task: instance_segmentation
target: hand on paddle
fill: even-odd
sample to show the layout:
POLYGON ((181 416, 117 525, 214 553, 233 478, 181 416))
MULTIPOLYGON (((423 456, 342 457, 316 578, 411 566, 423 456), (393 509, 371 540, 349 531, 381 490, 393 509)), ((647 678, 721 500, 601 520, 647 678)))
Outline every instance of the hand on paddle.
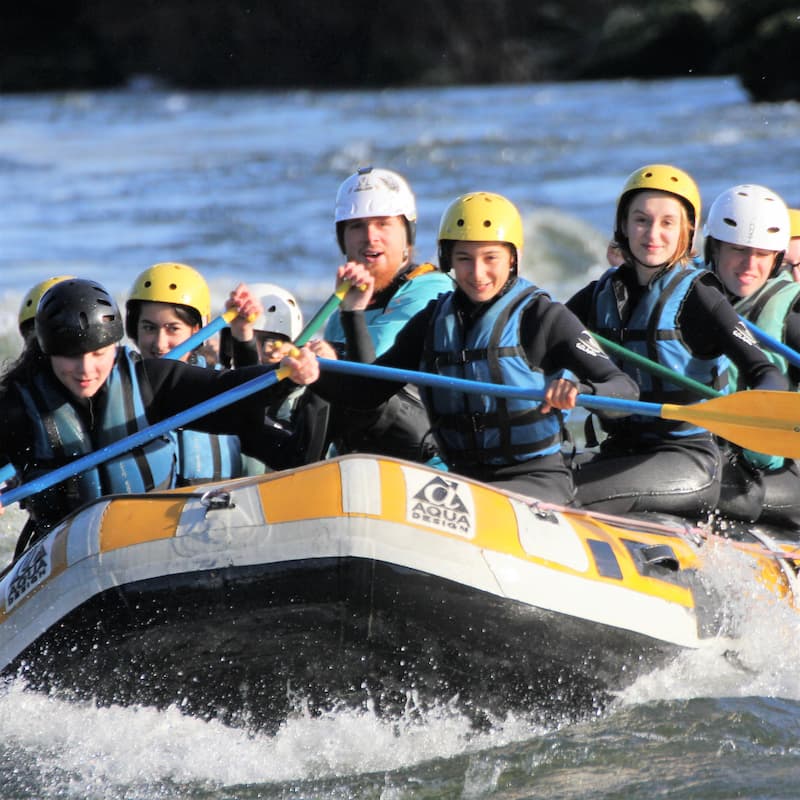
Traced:
POLYGON ((312 350, 308 344, 299 349, 293 347, 294 353, 291 355, 286 355, 281 361, 280 365, 281 369, 288 370, 287 378, 300 385, 307 385, 313 383, 319 378, 320 370, 316 355, 312 350))
POLYGON ((564 378, 560 378, 552 381, 547 388, 540 409, 541 413, 546 414, 552 409, 568 410, 576 407, 576 400, 578 396, 578 388, 574 382, 564 378))
POLYGON ((251 293, 246 284, 240 283, 230 294, 225 303, 226 310, 235 309, 239 312, 230 323, 231 336, 239 341, 244 342, 252 340, 254 333, 254 323, 263 312, 263 307, 259 299, 251 293))
POLYGON ((346 281, 350 283, 351 287, 344 296, 341 306, 342 310, 352 311, 366 309, 372 297, 374 285, 374 277, 367 267, 354 261, 349 261, 337 269, 337 289, 346 281))

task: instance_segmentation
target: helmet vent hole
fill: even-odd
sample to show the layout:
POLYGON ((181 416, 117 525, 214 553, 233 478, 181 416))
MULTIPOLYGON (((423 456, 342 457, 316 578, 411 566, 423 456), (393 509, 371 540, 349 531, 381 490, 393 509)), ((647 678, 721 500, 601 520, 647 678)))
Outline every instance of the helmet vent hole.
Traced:
POLYGON ((489 219, 485 220, 484 219, 483 226, 486 228, 488 228, 492 226, 492 224, 491 220, 487 220, 489 219))
POLYGON ((174 291, 175 290, 178 288, 176 284, 174 283, 170 283, 169 285, 169 289, 174 291))
POLYGON ((733 228, 737 228, 737 224, 734 219, 725 217, 724 219, 723 217, 723 222, 728 226, 733 228))
POLYGON ((79 324, 81 329, 84 330, 88 329, 89 325, 88 318, 85 312, 80 311, 78 316, 79 324))
POLYGON ((152 286, 152 282, 148 280, 146 281, 145 281, 144 285, 146 288, 150 288, 152 286))
POLYGON ((277 306, 273 304, 274 305, 268 306, 270 307, 266 310, 270 313, 275 313, 277 309, 277 306))
POLYGON ((767 229, 769 233, 774 234, 776 234, 780 232, 780 227, 774 226, 772 226, 767 229))

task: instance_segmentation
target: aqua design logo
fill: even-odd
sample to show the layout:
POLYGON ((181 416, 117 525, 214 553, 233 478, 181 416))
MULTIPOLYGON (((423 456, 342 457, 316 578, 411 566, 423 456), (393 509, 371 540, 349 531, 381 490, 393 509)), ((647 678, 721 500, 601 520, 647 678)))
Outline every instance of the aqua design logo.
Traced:
POLYGON ((475 517, 474 500, 469 486, 444 475, 431 477, 429 473, 406 470, 407 491, 407 519, 412 522, 436 528, 471 539, 475 537, 475 517))
POLYGON ((7 612, 49 575, 51 570, 51 560, 43 542, 39 542, 23 555, 12 574, 7 587, 5 602, 7 612))

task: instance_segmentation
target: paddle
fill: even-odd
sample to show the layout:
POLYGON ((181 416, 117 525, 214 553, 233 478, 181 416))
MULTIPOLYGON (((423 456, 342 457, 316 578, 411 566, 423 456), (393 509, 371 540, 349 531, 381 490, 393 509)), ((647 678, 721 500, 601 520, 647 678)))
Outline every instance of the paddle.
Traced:
MULTIPOLYGON (((171 350, 163 358, 178 360, 213 335, 231 323, 239 313, 233 308, 226 311, 171 350)), ((350 287, 350 282, 345 280, 317 312, 299 335, 295 343, 298 347, 302 347, 316 332, 342 300, 350 287)))
POLYGON ((298 336, 294 343, 298 348, 304 346, 327 320, 330 315, 338 306, 351 287, 351 282, 346 280, 342 282, 323 305, 312 318, 298 336))
POLYGON ((228 325, 236 318, 238 312, 234 307, 224 312, 213 320, 163 356, 166 359, 178 360, 228 325))
POLYGON ((800 353, 787 346, 787 345, 769 334, 744 317, 740 318, 760 343, 764 345, 769 349, 785 357, 787 361, 795 366, 800 367, 800 353))
MULTIPOLYGON (((622 412, 682 421, 698 425, 744 448, 791 458, 800 457, 800 394, 790 392, 751 390, 732 394, 690 405, 659 404, 608 397, 579 394, 576 401, 578 405, 596 409, 622 412)), ((321 369, 330 371, 471 393, 542 400, 545 392, 525 387, 514 387, 447 377, 417 371, 319 358, 321 369)))
POLYGON ((720 392, 704 384, 630 350, 622 345, 593 332, 592 335, 602 346, 606 350, 614 353, 624 360, 634 363, 650 373, 666 379, 676 385, 682 386, 696 392, 700 397, 713 398, 721 396, 720 392))
POLYGON ((66 479, 92 468, 129 450, 142 445, 161 435, 181 427, 197 419, 264 389, 276 383, 288 375, 288 369, 279 367, 219 394, 200 403, 113 443, 76 459, 69 463, 51 471, 20 486, 0 494, 0 501, 4 507, 38 492, 51 487, 66 479))
MULTIPOLYGON (((13 489, 0 493, 0 504, 7 506, 53 486, 68 478, 94 467, 129 450, 142 445, 162 434, 175 429, 278 382, 289 373, 285 368, 277 367, 272 370, 237 387, 231 389, 109 445, 86 455, 13 489)), ((344 282, 331 296, 298 336, 296 343, 301 345, 306 343, 324 323, 329 315, 341 301, 349 288, 349 282, 344 282)))

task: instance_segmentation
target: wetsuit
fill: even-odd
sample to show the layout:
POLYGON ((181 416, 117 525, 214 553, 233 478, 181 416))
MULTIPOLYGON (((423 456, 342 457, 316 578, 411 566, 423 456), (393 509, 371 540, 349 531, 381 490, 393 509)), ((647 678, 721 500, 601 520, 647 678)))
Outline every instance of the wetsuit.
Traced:
MULTIPOLYGON (((429 463, 434 466, 442 466, 435 439, 431 433, 431 426, 418 390, 409 384, 401 387, 379 407, 365 414, 363 409, 357 414, 348 400, 330 406, 329 438, 333 444, 333 453, 369 452, 429 463)), ((408 321, 438 295, 452 290, 452 280, 430 263, 410 264, 399 272, 389 286, 374 294, 363 315, 377 355, 382 354, 392 345, 398 333, 408 321)), ((337 351, 340 358, 351 358, 341 313, 337 309, 327 323, 325 336, 337 351)))
MULTIPOLYGON (((138 393, 125 407, 141 405, 148 423, 156 423, 269 371, 267 367, 252 367, 229 371, 219 371, 193 366, 167 359, 143 359, 132 353, 138 393)), ((39 463, 32 455, 32 447, 41 425, 29 402, 11 381, 0 398, 6 421, 0 432, 0 454, 14 465, 22 481, 74 459, 74 455, 56 447, 45 463, 39 463)), ((42 390, 39 394, 48 398, 48 408, 68 407, 74 429, 95 449, 108 438, 109 432, 98 429, 101 420, 107 419, 108 382, 84 405, 65 389, 52 372, 49 359, 44 358, 34 366, 42 390)), ((191 423, 190 428, 214 434, 231 434, 240 436, 244 451, 264 460, 269 454, 258 449, 260 442, 251 443, 247 433, 263 425, 264 409, 277 388, 269 387, 191 423)), ((66 481, 22 503, 32 516, 18 543, 18 553, 89 498, 84 493, 70 492, 66 481)), ((131 357, 122 346, 117 354, 117 362, 131 357)), ((101 484, 97 493, 102 496, 114 490, 101 484)), ((129 430, 121 430, 118 439, 127 434, 129 430)), ((41 401, 34 400, 37 409, 41 409, 41 401)), ((281 445, 269 442, 270 447, 281 445)))
MULTIPOLYGON (((579 501, 585 506, 615 513, 638 511, 656 511, 697 518, 716 508, 720 496, 721 456, 715 437, 707 431, 674 429, 669 425, 638 424, 632 419, 619 424, 603 424, 608 436, 601 444, 599 454, 576 464, 575 476, 579 501)), ((785 390, 788 384, 780 371, 768 361, 722 293, 718 280, 711 273, 703 272, 691 281, 675 311, 674 334, 693 361, 717 362, 723 355, 735 363, 748 386, 753 388, 785 390)), ((634 268, 625 263, 614 272, 612 286, 620 322, 618 330, 605 330, 606 337, 627 344, 627 324, 647 298, 648 287, 639 285, 634 268)), ((592 282, 570 299, 566 305, 592 330, 597 321, 597 282, 592 282)), ((658 385, 653 383, 648 399, 657 403, 660 392, 658 385)), ((664 387, 664 397, 672 398, 668 387, 664 387)), ((632 369, 622 360, 618 361, 623 368, 632 369)))
MULTIPOLYGON (((770 457, 745 451, 730 442, 721 442, 724 456, 719 510, 722 516, 749 522, 757 521, 784 527, 800 528, 800 468, 795 460, 770 457)), ((800 351, 800 284, 795 283, 788 274, 782 273, 768 281, 756 292, 746 298, 738 298, 728 293, 728 298, 740 315, 748 319, 774 338, 796 351, 800 351)), ((788 376, 791 390, 797 391, 800 380, 800 368, 787 362, 784 357, 765 348, 764 354, 788 376)))
MULTIPOLYGON (((565 369, 572 373, 580 392, 634 399, 639 395, 635 383, 616 368, 572 314, 562 305, 552 301, 544 292, 534 292, 524 299, 525 305, 512 319, 516 329, 516 346, 507 350, 517 365, 526 359, 528 372, 550 378, 564 375, 565 369)), ((361 312, 342 312, 342 321, 347 335, 348 351, 353 359, 385 366, 417 370, 421 367, 439 373, 435 359, 425 359, 431 352, 431 336, 439 323, 457 327, 459 336, 467 340, 495 303, 502 303, 505 294, 513 289, 516 279, 512 279, 503 291, 489 303, 474 304, 458 288, 450 297, 432 301, 397 334, 395 343, 382 355, 374 360, 374 347, 361 312)), ((528 449, 528 456, 497 457, 502 450, 483 455, 478 448, 469 451, 450 436, 440 440, 444 458, 450 467, 465 475, 544 500, 568 504, 575 500, 571 473, 560 450, 551 445, 560 443, 563 428, 554 437, 538 447, 538 454, 530 450, 531 442, 523 443, 528 449)), ((313 390, 332 400, 344 399, 363 408, 375 407, 398 390, 399 383, 324 372, 313 390)), ((506 423, 493 415, 500 403, 488 406, 482 420, 501 426, 506 423)), ((431 402, 432 394, 425 392, 433 427, 437 430, 436 404, 431 402)), ((469 406, 468 395, 456 392, 455 400, 469 406)), ((552 409, 550 415, 560 418, 561 412, 552 409)), ((498 333, 505 338, 507 330, 501 327, 498 333)))

